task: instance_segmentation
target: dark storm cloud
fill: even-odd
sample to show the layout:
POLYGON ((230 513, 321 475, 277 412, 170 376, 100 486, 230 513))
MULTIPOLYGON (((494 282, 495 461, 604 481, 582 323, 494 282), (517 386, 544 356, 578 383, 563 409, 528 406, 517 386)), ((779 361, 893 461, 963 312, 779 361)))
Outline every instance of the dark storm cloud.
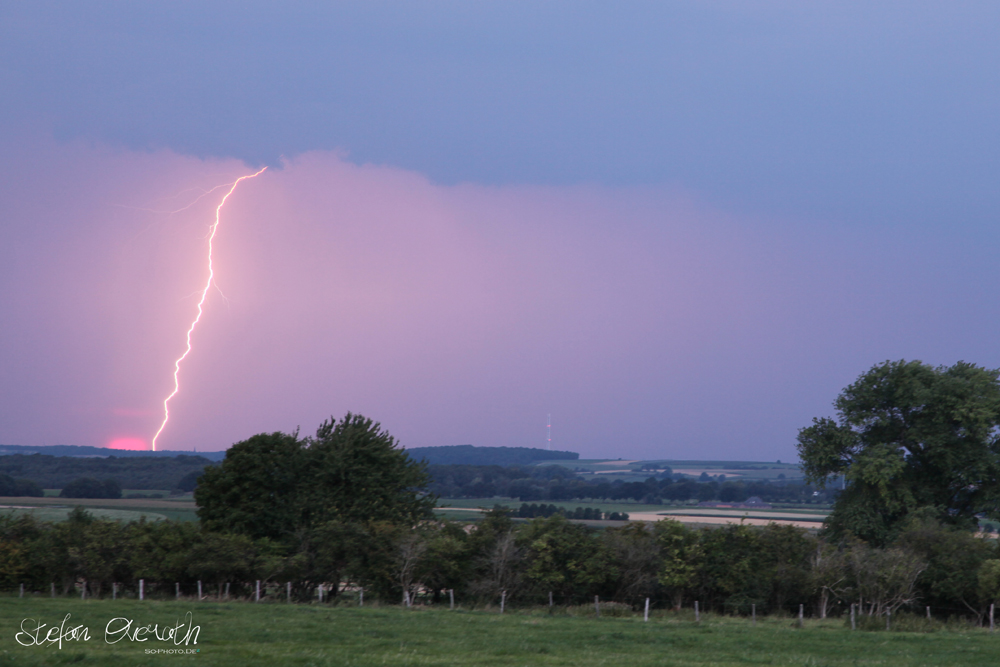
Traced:
POLYGON ((346 150, 354 162, 390 164, 424 173, 439 182, 656 184, 676 181, 720 204, 758 212, 911 224, 984 223, 995 219, 998 142, 1000 6, 995 3, 696 2, 160 3, 30 3, 5 3, 0 11, 5 119, 41 118, 65 138, 90 137, 135 148, 163 147, 198 156, 235 157, 257 164, 315 149, 346 150))

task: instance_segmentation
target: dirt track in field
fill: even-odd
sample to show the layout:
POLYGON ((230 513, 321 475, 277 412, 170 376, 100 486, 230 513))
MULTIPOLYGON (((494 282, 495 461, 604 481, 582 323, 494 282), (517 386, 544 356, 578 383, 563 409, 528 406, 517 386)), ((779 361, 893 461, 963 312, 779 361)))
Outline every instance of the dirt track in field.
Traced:
POLYGON ((711 524, 736 524, 743 523, 748 525, 763 526, 773 523, 784 525, 790 525, 803 528, 818 528, 822 525, 822 521, 808 521, 777 518, 744 517, 730 516, 700 516, 685 514, 629 513, 629 521, 657 521, 665 519, 672 519, 684 523, 711 524))
MULTIPOLYGON (((629 521, 642 521, 653 522, 668 519, 672 519, 684 523, 725 525, 730 523, 735 524, 742 522, 748 525, 763 526, 773 523, 784 525, 790 525, 803 528, 818 529, 822 524, 822 519, 817 516, 817 520, 796 520, 781 518, 772 518, 729 516, 701 516, 686 514, 664 514, 643 512, 629 513, 629 521)), ((484 512, 485 510, 477 508, 446 508, 440 507, 436 510, 467 511, 475 511, 484 512)))

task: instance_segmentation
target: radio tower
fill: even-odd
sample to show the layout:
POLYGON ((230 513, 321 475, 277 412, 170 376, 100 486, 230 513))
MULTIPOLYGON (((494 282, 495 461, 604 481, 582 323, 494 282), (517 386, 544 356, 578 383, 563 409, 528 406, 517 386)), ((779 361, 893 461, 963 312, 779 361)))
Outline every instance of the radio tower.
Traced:
POLYGON ((551 452, 551 414, 548 414, 547 425, 547 449, 551 452))

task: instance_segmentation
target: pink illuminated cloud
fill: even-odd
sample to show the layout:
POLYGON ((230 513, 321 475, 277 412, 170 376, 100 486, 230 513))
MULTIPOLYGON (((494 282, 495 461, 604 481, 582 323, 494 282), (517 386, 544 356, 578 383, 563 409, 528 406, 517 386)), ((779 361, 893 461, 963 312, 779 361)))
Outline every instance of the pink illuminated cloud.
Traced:
POLYGON ((132 417, 143 418, 152 416, 156 414, 156 410, 145 408, 141 409, 127 408, 111 408, 111 414, 117 417, 132 417))
MULTIPOLYGON (((676 188, 642 188, 439 185, 414 172, 386 166, 354 165, 336 153, 316 152, 299 156, 242 184, 223 208, 214 247, 215 285, 208 291, 159 449, 212 451, 265 430, 312 431, 323 419, 352 410, 374 417, 408 446, 463 444, 545 447, 547 414, 552 414, 553 447, 593 456, 792 458, 796 428, 825 413, 837 391, 873 363, 901 356, 948 364, 960 358, 1000 365, 987 341, 991 320, 973 317, 960 297, 983 271, 976 244, 759 219, 721 211, 676 188), (938 310, 932 322, 924 314, 929 302, 938 310)), ((0 280, 17 288, 0 292, 0 307, 10 325, 0 329, 5 356, 0 397, 6 407, 0 442, 14 444, 64 443, 146 449, 162 418, 161 403, 173 388, 173 370, 206 280, 205 246, 223 184, 255 171, 236 161, 201 160, 165 152, 140 153, 49 141, 33 145, 0 169, 7 189, 0 206, 9 234, 0 251, 0 280)))

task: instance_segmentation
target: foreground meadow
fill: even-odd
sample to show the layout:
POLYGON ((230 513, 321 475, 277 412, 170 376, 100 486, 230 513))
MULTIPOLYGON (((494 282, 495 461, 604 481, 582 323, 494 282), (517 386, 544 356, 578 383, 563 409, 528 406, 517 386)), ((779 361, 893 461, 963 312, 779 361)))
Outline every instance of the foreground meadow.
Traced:
POLYGON ((791 619, 761 619, 755 627, 748 620, 704 615, 697 625, 689 612, 656 614, 647 624, 639 616, 595 618, 558 611, 553 617, 543 610, 508 612, 386 607, 366 608, 232 602, 97 600, 0 598, 0 665, 58 665, 72 663, 117 666, 194 664, 245 667, 249 665, 621 665, 883 665, 996 665, 1000 660, 1000 637, 976 628, 958 628, 926 633, 849 631, 840 620, 808 621, 800 630, 791 619), (151 638, 143 643, 124 636, 117 644, 106 644, 105 627, 114 618, 132 619, 132 629, 149 624, 172 627, 190 611, 200 631, 199 643, 178 646, 151 638), (21 647, 15 638, 25 617, 58 626, 67 612, 72 615, 66 627, 84 625, 89 629, 90 641, 64 641, 62 645, 21 647), (189 654, 149 654, 150 649, 189 649, 189 654))

